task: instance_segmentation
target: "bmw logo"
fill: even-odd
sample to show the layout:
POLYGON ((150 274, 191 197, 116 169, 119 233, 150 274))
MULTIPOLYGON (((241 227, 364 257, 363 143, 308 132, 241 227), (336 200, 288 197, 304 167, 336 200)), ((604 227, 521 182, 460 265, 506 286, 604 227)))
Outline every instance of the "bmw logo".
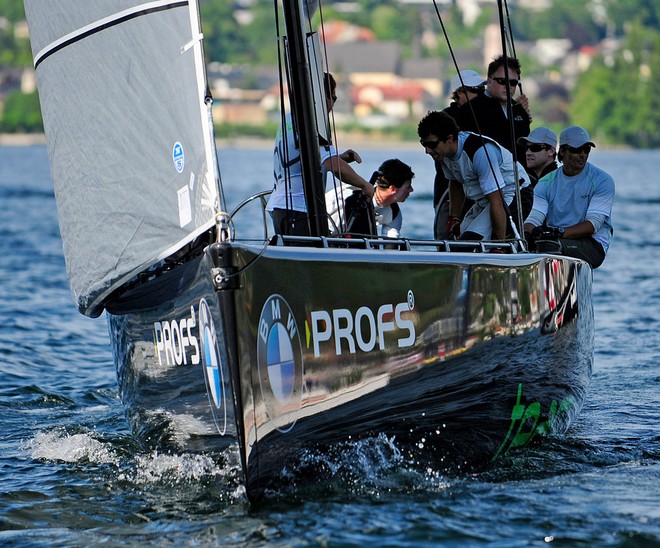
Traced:
POLYGON ((303 391, 303 366, 301 342, 298 328, 293 314, 286 300, 281 295, 272 295, 265 303, 262 309, 259 322, 258 345, 257 350, 259 379, 263 401, 269 418, 275 423, 277 430, 285 432, 293 428, 298 417, 303 391))

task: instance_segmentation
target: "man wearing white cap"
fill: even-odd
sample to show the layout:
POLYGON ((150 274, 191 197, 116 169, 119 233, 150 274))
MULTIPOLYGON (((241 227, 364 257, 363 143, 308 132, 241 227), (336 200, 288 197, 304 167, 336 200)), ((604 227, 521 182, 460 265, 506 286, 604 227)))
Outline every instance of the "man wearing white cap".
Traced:
POLYGON ((558 165, 556 159, 557 136, 551 129, 542 126, 536 128, 526 137, 521 137, 517 140, 517 144, 524 147, 525 151, 526 168, 531 180, 533 187, 542 178, 549 173, 557 169, 558 165))
MULTIPOLYGON (((452 105, 456 104, 456 108, 471 100, 484 91, 486 80, 474 70, 463 70, 452 79, 451 86, 452 93, 451 96, 452 102, 449 107, 453 109, 452 105)), ((452 111, 445 109, 451 116, 452 111)))
POLYGON ((539 251, 550 250, 545 242, 554 240, 554 252, 582 259, 595 268, 601 265, 608 250, 613 233, 611 215, 615 192, 615 185, 611 176, 587 161, 591 150, 595 145, 584 128, 577 126, 569 126, 561 132, 559 140, 559 160, 564 162, 562 166, 539 181, 534 190, 534 202, 532 211, 524 224, 527 241, 539 251))

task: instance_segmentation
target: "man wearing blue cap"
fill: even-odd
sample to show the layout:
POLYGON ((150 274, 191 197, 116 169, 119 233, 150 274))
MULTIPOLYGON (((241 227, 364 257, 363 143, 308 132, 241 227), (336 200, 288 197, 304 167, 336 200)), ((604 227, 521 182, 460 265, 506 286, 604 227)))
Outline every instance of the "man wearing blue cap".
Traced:
POLYGON ((559 140, 559 159, 564 165, 540 180, 535 188, 533 209, 523 225, 530 248, 540 251, 551 251, 585 260, 594 268, 601 265, 608 250, 613 233, 611 215, 615 192, 614 182, 611 176, 587 161, 591 150, 595 145, 584 128, 577 126, 569 126, 561 132, 559 140))

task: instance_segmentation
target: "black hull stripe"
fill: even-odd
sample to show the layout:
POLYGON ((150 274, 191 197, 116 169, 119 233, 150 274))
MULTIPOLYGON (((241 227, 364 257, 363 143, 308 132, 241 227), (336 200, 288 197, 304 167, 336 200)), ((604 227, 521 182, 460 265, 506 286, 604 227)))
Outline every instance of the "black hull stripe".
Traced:
MULTIPOLYGON (((34 65, 35 69, 46 59, 55 53, 71 45, 92 35, 135 18, 154 13, 187 6, 189 5, 189 0, 182 0, 159 5, 154 5, 134 11, 122 12, 116 15, 115 19, 109 18, 103 19, 101 23, 95 26, 86 26, 83 31, 81 28, 77 33, 73 33, 67 38, 61 41, 54 42, 49 46, 43 49, 34 59, 34 65)), ((156 4, 153 2, 144 5, 156 4)))

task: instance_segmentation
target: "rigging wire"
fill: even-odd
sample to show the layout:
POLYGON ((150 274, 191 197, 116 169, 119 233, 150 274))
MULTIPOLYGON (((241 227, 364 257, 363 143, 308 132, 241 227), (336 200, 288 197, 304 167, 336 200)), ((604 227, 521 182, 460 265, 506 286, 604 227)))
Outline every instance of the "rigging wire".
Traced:
MULTIPOLYGON (((477 118, 472 105, 469 100, 467 103, 471 115, 477 129, 477 133, 481 139, 486 155, 488 163, 507 217, 510 223, 516 239, 521 239, 519 232, 516 225, 513 221, 512 215, 509 207, 505 199, 503 191, 495 175, 495 170, 489 154, 485 147, 486 141, 483 135, 477 118)), ((461 86, 464 86, 464 84, 454 52, 443 20, 436 0, 433 0, 434 8, 444 36, 451 57, 457 74, 459 78, 461 86)), ((519 189, 516 158, 514 154, 514 172, 516 180, 516 194, 519 202, 519 189)), ((508 94, 508 102, 510 105, 510 98, 508 94)), ((510 90, 507 88, 509 95, 510 90)), ((515 142, 513 147, 515 150, 515 142)))
MULTIPOLYGON (((284 81, 286 77, 288 93, 292 93, 292 88, 288 78, 289 70, 286 50, 288 46, 287 37, 281 34, 281 26, 278 5, 278 0, 273 0, 275 19, 278 65, 279 88, 280 110, 280 130, 282 134, 282 138, 283 150, 276 150, 276 153, 280 155, 280 163, 284 170, 285 194, 285 206, 287 225, 291 222, 290 213, 293 209, 293 198, 291 192, 291 181, 290 168, 296 162, 287 157, 290 149, 288 141, 289 135, 286 125, 286 109, 284 95, 284 81)), ((296 125, 293 112, 292 112, 292 122, 294 129, 296 125)), ((298 136, 294 130, 294 140, 298 136)))
MULTIPOLYGON (((512 27, 508 5, 507 0, 504 0, 504 7, 506 14, 507 25, 508 33, 508 37, 507 42, 510 50, 512 54, 512 57, 517 58, 515 47, 515 42, 513 36, 512 27)), ((518 84, 520 94, 523 94, 522 80, 520 77, 518 84)), ((530 120, 531 122, 531 115, 530 120)))
MULTIPOLYGON (((341 164, 338 164, 339 178, 331 171, 335 203, 338 205, 337 209, 338 223, 336 224, 329 213, 327 218, 333 223, 334 227, 340 234, 347 230, 346 225, 346 221, 342 205, 345 199, 344 193, 345 191, 341 178, 341 164)), ((319 0, 318 9, 320 22, 319 26, 320 30, 319 36, 323 49, 323 53, 324 71, 330 74, 325 28, 325 22, 323 12, 323 2, 319 0)), ((336 151, 338 155, 339 148, 337 142, 337 138, 335 118, 334 107, 329 112, 329 128, 331 135, 331 142, 335 143, 336 151)), ((323 97, 329 90, 325 90, 325 81, 323 78, 323 97)))
MULTIPOLYGON (((507 40, 506 25, 504 19, 503 4, 506 4, 506 0, 497 0, 500 26, 502 48, 504 59, 504 77, 507 84, 506 88, 507 102, 506 106, 508 119, 513 161, 513 166, 515 181, 515 198, 517 207, 518 223, 522 231, 523 224, 521 195, 520 192, 520 178, 518 168, 517 145, 513 115, 513 100, 510 86, 508 85, 509 79, 509 70, 507 40)), ((511 33, 511 27, 509 26, 510 39, 511 41, 510 48, 515 52, 513 45, 513 37, 511 33)), ((515 225, 512 220, 512 227, 517 236, 520 240, 520 236, 517 232, 515 225)), ((519 85, 521 79, 519 73, 519 85)))
MULTIPOLYGON (((320 27, 323 34, 323 39, 319 32, 311 32, 308 36, 307 44, 310 49, 309 54, 310 72, 311 79, 317 84, 316 89, 320 90, 318 99, 321 103, 320 106, 323 112, 323 117, 319 119, 317 110, 317 132, 319 136, 320 145, 330 147, 334 141, 336 144, 336 138, 334 118, 334 114, 332 108, 328 114, 327 104, 329 91, 326 87, 325 82, 325 73, 330 74, 327 51, 325 39, 325 31, 322 4, 322 0, 318 0, 318 7, 320 22, 320 27), (319 38, 318 47, 321 47, 321 40, 323 47, 323 54, 319 56, 321 52, 317 51, 317 41, 313 39, 315 35, 319 38), (318 59, 322 60, 321 71, 318 70, 319 66, 318 59), (318 127, 320 124, 324 124, 322 128, 318 127), (323 129, 323 132, 318 130, 323 129)), ((307 17, 307 24, 309 29, 313 29, 311 8, 303 10, 307 17)), ((324 193, 314 198, 320 202, 323 202, 323 209, 325 210, 326 201, 325 195, 326 182, 324 178, 323 185, 324 193)), ((326 178, 326 171, 321 165, 322 171, 320 176, 326 178)), ((332 171, 334 183, 336 187, 336 177, 332 171)), ((326 219, 329 218, 326 210, 326 219)))

